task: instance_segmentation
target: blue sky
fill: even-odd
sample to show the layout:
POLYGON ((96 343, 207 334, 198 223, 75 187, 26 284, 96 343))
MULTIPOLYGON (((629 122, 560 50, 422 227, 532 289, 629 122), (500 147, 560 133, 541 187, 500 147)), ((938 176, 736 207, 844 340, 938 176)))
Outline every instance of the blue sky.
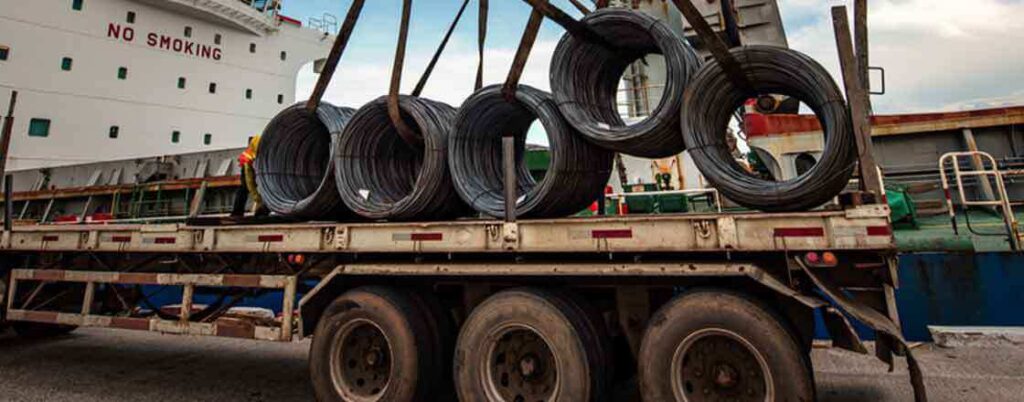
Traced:
MULTIPOLYGON (((876 112, 889 114, 971 109, 1024 104, 1024 30, 1019 28, 1024 15, 1024 0, 870 0, 872 65, 884 67, 887 72, 887 95, 874 97, 876 112)), ((366 8, 345 56, 326 97, 330 102, 355 107, 386 93, 394 53, 401 0, 367 0, 366 8)), ((846 5, 852 8, 852 0, 778 0, 791 48, 811 55, 838 77, 838 63, 829 9, 832 5, 846 5)), ((476 26, 478 0, 471 0, 469 8, 445 56, 439 65, 424 95, 457 106, 471 93, 476 61, 476 26)), ((402 92, 411 90, 462 1, 458 0, 414 0, 410 40, 402 92)), ((485 80, 489 84, 502 83, 531 9, 523 0, 491 0, 488 48, 485 64, 485 80)), ((547 75, 551 54, 563 31, 558 25, 546 20, 521 82, 544 90, 549 87, 547 75)), ((352 0, 285 0, 284 14, 306 21, 327 12, 342 18, 352 0)), ((316 76, 308 69, 298 75, 297 93, 300 99, 309 95, 316 76)), ((551 0, 554 4, 578 17, 578 12, 565 0, 551 0)))
MULTIPOLYGON (((401 12, 402 0, 368 0, 353 38, 354 43, 352 55, 359 58, 368 57, 393 57, 401 12)), ((413 0, 409 49, 435 49, 461 5, 463 0, 413 0)), ((513 47, 518 44, 530 12, 530 6, 521 0, 490 0, 488 43, 493 46, 504 47, 513 47)), ((305 21, 329 13, 342 20, 352 0, 291 0, 284 3, 283 14, 305 21)), ((471 1, 455 35, 455 41, 461 46, 473 46, 476 40, 478 12, 478 0, 471 1)), ((563 32, 561 28, 550 21, 546 21, 538 40, 556 40, 563 32)), ((556 0, 552 2, 578 18, 580 14, 565 0, 556 0)))

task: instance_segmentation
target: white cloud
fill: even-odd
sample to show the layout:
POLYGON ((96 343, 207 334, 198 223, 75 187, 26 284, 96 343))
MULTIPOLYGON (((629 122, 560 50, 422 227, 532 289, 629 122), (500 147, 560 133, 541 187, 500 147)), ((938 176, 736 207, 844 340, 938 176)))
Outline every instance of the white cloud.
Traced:
MULTIPOLYGON (((887 73, 887 95, 873 97, 876 110, 881 113, 904 113, 1002 106, 1024 103, 1024 33, 1018 22, 1024 15, 1024 3, 996 0, 872 0, 870 4, 871 64, 885 68, 887 73)), ((838 59, 828 5, 845 4, 852 10, 852 1, 837 1, 783 0, 782 10, 786 18, 813 18, 816 22, 788 32, 791 46, 816 58, 839 78, 838 59)))
MULTIPOLYGON (((1024 19, 1024 2, 1000 0, 870 0, 871 65, 886 68, 887 95, 872 97, 878 113, 906 113, 1002 106, 1024 104, 1024 31, 1018 21, 1024 19)), ((834 77, 840 77, 829 6, 846 4, 852 13, 852 0, 779 0, 791 47, 811 55, 832 72, 834 77)), ((356 107, 387 93, 392 59, 382 60, 343 60, 325 98, 335 104, 356 107)), ((424 95, 457 106, 472 93, 477 59, 474 43, 456 38, 438 65, 424 95)), ((548 69, 556 41, 537 42, 523 77, 522 83, 548 90, 548 69)), ((515 42, 499 48, 492 44, 487 50, 485 62, 485 84, 503 83, 515 52, 515 42)), ((414 49, 408 54, 403 82, 403 94, 412 90, 434 49, 414 49)), ((306 99, 317 78, 308 67, 298 77, 298 99, 306 99)))
MULTIPOLYGON (((388 93, 393 59, 375 62, 342 62, 325 95, 326 100, 337 105, 356 107, 388 93)), ((444 102, 457 107, 473 92, 478 61, 478 56, 472 46, 458 46, 453 43, 439 61, 423 93, 424 97, 444 102)), ((537 42, 520 82, 546 91, 550 88, 548 74, 552 54, 557 43, 553 41, 537 42)), ((489 48, 485 54, 484 65, 484 85, 504 83, 516 51, 516 48, 489 48)), ((414 88, 432 54, 427 52, 410 52, 406 58, 406 66, 402 84, 402 93, 407 94, 414 88)), ((307 99, 317 79, 310 65, 298 75, 297 99, 307 99)))

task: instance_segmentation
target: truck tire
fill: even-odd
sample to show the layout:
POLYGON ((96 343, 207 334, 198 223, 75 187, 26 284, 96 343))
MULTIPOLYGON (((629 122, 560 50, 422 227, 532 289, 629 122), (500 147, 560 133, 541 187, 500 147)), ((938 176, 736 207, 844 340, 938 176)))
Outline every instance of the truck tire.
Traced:
POLYGON ((385 287, 363 287, 346 292, 326 308, 315 330, 310 352, 311 379, 318 402, 409 402, 433 400, 443 388, 446 376, 440 351, 436 345, 441 341, 429 322, 433 317, 416 297, 385 287))
POLYGON ((812 375, 799 345, 780 316, 761 302, 748 296, 724 290, 698 290, 679 296, 664 306, 652 317, 641 345, 638 372, 643 400, 652 402, 677 401, 697 402, 714 400, 802 402, 814 401, 814 385, 812 375))
POLYGON ((609 365, 607 357, 606 341, 597 329, 601 326, 591 321, 580 301, 556 292, 530 288, 504 291, 492 296, 474 310, 464 324, 457 342, 455 360, 455 386, 461 402, 498 402, 543 401, 577 402, 602 401, 607 399, 609 365))

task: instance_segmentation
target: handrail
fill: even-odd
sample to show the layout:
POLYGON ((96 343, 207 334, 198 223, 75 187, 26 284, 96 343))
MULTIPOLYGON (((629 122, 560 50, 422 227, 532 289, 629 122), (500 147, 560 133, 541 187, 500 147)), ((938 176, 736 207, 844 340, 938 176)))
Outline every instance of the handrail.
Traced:
POLYGON ((975 151, 963 151, 943 154, 939 160, 939 171, 945 196, 947 208, 955 234, 959 234, 955 211, 948 178, 946 166, 948 162, 952 160, 952 168, 959 195, 960 205, 966 209, 972 206, 979 206, 998 207, 1003 217, 1012 250, 1021 251, 1021 233, 1006 188, 1004 180, 1005 173, 999 170, 999 166, 995 158, 987 152, 975 151), (974 176, 982 180, 988 180, 989 175, 995 179, 997 194, 993 195, 999 199, 987 200, 969 200, 964 190, 963 176, 974 176), (963 156, 972 158, 976 167, 970 170, 961 169, 960 160, 963 156), (990 163, 991 169, 987 169, 985 163, 986 159, 990 163))

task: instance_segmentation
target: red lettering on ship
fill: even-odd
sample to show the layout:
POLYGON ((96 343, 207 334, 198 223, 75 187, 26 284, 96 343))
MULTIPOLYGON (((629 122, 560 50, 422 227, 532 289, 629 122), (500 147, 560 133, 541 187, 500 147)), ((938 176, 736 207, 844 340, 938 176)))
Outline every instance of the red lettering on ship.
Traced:
POLYGON ((129 27, 123 27, 118 24, 110 23, 108 26, 107 36, 116 39, 122 39, 125 41, 130 42, 134 41, 135 36, 135 32, 133 28, 129 27))
MULTIPOLYGON (((146 36, 146 46, 176 52, 181 54, 219 61, 222 59, 223 52, 219 47, 207 45, 183 39, 156 33, 148 33, 146 36)), ((124 27, 119 24, 109 22, 107 32, 107 37, 117 40, 122 40, 129 43, 134 42, 136 31, 131 27, 124 27)))

